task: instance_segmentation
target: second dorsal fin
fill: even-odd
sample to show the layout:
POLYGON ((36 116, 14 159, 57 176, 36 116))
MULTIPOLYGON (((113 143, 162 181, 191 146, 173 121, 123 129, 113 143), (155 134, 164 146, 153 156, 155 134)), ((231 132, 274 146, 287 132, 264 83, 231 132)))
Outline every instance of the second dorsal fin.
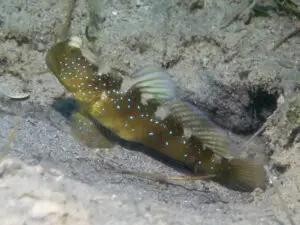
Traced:
POLYGON ((225 137, 221 133, 217 131, 217 127, 206 117, 202 113, 202 112, 190 104, 186 102, 182 101, 172 101, 170 104, 170 110, 173 116, 181 123, 185 133, 185 135, 192 136, 200 140, 202 144, 204 149, 206 148, 212 151, 216 154, 220 156, 228 159, 232 159, 232 155, 228 149, 228 143, 225 137))

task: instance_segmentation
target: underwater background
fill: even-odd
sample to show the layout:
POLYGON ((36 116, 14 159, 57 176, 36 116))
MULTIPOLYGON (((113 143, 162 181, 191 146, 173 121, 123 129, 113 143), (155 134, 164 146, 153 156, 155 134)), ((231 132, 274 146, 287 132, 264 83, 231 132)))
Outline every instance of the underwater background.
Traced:
POLYGON ((300 220, 300 172, 300 138, 300 97, 299 92, 300 75, 299 0, 264 0, 167 0, 163 1, 145 0, 70 0, 58 1, 14 0, 8 1, 0 0, 0 158, 0 201, 2 206, 0 212, 1 224, 191 224, 298 224, 300 220), (235 191, 211 181, 170 181, 155 179, 151 176, 133 176, 123 171, 131 171, 172 177, 185 176, 187 172, 165 159, 151 156, 141 145, 138 150, 122 145, 104 148, 92 148, 74 139, 70 126, 70 115, 77 107, 77 103, 47 68, 45 59, 47 52, 54 44, 72 36, 81 37, 87 49, 96 57, 92 59, 103 72, 129 77, 145 65, 158 64, 168 72, 176 87, 176 95, 197 107, 212 121, 229 142, 232 153, 254 160, 264 165, 268 173, 269 183, 266 190, 256 189, 250 193, 235 191))

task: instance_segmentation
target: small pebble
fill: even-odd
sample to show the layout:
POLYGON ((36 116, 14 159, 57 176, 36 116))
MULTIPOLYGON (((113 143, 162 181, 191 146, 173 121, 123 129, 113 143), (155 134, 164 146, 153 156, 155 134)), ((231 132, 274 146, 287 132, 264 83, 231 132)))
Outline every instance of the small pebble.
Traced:
POLYGON ((62 172, 56 169, 52 168, 50 170, 49 168, 49 173, 54 176, 63 176, 62 172))
POLYGON ((36 202, 30 211, 29 214, 30 215, 32 219, 42 219, 50 215, 51 214, 63 214, 64 212, 64 208, 62 207, 63 206, 52 201, 48 201, 43 200, 45 201, 40 201, 36 202))
POLYGON ((9 98, 16 100, 24 100, 28 98, 29 98, 30 94, 26 93, 16 93, 8 95, 9 98))
POLYGON ((4 175, 5 173, 8 174, 12 174, 22 168, 21 164, 18 162, 10 160, 6 160, 1 163, 0 164, 0 177, 4 175))

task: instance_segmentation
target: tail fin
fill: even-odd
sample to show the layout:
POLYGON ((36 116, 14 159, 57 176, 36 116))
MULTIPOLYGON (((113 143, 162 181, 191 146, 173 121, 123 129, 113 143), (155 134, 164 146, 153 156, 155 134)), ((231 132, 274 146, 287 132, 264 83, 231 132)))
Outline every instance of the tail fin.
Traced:
POLYGON ((223 183, 231 188, 240 190, 245 191, 252 191, 256 188, 258 188, 265 189, 267 184, 267 175, 263 165, 255 162, 250 159, 237 158, 233 158, 235 159, 230 160, 228 165, 228 169, 223 172, 226 174, 222 174, 222 178, 221 183, 223 183))

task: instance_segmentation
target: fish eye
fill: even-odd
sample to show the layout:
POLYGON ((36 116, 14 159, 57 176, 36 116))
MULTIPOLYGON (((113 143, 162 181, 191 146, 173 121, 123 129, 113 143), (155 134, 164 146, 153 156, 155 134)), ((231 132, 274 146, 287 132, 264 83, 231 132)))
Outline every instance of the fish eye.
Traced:
POLYGON ((69 53, 74 53, 79 50, 78 49, 78 48, 71 46, 69 46, 69 53))

